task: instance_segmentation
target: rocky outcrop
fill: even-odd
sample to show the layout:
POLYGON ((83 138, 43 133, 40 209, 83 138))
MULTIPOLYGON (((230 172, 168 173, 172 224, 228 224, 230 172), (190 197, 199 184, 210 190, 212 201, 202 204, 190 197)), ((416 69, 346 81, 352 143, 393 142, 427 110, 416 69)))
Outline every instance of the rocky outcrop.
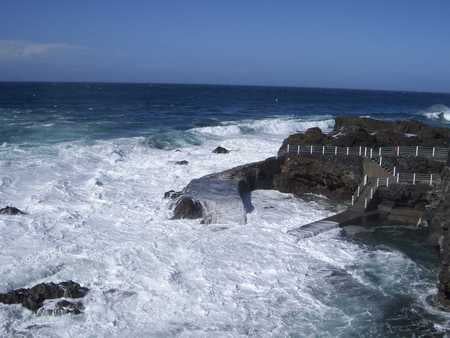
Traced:
POLYGON ((7 206, 7 207, 0 209, 0 215, 25 215, 26 213, 18 209, 18 208, 7 206))
POLYGON ((426 218, 429 225, 430 233, 429 240, 431 244, 438 245, 440 254, 440 268, 438 288, 438 297, 439 303, 450 309, 450 232, 449 234, 450 226, 450 168, 446 167, 441 174, 442 183, 430 193, 429 203, 426 208, 426 218))
POLYGON ((410 146, 414 145, 429 146, 442 146, 446 147, 450 145, 450 129, 432 127, 414 120, 398 121, 384 121, 367 118, 349 117, 337 117, 335 120, 335 126, 333 131, 329 134, 325 134, 318 128, 312 128, 303 133, 299 133, 291 135, 284 141, 280 150, 286 149, 286 144, 295 145, 313 145, 354 146, 367 146, 371 147, 388 146, 410 146))
POLYGON ((361 180, 362 176, 362 159, 351 159, 346 162, 335 158, 324 159, 312 156, 300 159, 284 157, 276 158, 270 158, 264 161, 249 164, 193 180, 183 191, 181 196, 174 205, 174 218, 202 218, 203 223, 216 223, 230 221, 244 224, 246 219, 246 213, 253 210, 251 199, 251 192, 260 189, 271 189, 286 193, 292 193, 299 196, 308 193, 314 193, 326 196, 336 201, 349 200, 353 192, 361 180))
MULTIPOLYGON (((72 281, 68 281, 57 284, 53 283, 42 283, 27 289, 24 288, 11 291, 7 293, 0 293, 0 303, 7 304, 20 304, 30 310, 36 312, 43 307, 45 301, 47 300, 63 298, 82 298, 89 292, 88 288, 82 287, 79 284, 72 281)), ((56 308, 61 312, 65 310, 70 313, 79 313, 82 309, 82 304, 76 304, 79 302, 71 302, 67 300, 62 300, 56 303, 56 308)))

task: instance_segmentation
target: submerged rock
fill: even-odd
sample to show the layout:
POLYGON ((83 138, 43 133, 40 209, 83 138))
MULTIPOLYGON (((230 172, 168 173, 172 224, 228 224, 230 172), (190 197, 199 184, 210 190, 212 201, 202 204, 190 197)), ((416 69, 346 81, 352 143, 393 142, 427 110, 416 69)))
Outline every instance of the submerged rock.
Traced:
MULTIPOLYGON (((23 288, 14 290, 7 293, 0 293, 0 303, 7 304, 20 304, 34 312, 38 311, 43 305, 45 300, 63 298, 82 298, 88 293, 89 289, 81 286, 77 283, 72 281, 66 281, 58 284, 52 283, 43 283, 36 285, 29 289, 23 288)), ((61 303, 59 308, 68 307, 66 303, 61 303)))
POLYGON ((180 161, 176 161, 175 164, 178 165, 187 165, 190 163, 186 160, 182 160, 180 161))
POLYGON ((0 215, 25 215, 26 213, 18 209, 18 208, 7 206, 7 207, 0 209, 0 215))
POLYGON ((213 150, 213 153, 220 154, 225 154, 230 152, 231 151, 221 146, 219 146, 213 150))

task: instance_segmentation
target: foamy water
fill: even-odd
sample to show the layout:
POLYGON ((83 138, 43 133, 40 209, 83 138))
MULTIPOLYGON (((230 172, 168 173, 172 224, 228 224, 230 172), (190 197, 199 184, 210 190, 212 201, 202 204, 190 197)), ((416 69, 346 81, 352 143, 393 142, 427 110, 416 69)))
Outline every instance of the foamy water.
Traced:
MULTIPOLYGON (((145 138, 127 138, 85 143, 81 141, 36 147, 4 144, 0 149, 0 205, 13 205, 27 212, 27 217, 0 217, 0 292, 19 287, 28 287, 41 282, 73 280, 92 289, 84 301, 85 313, 78 316, 36 316, 20 306, 0 306, 0 336, 99 337, 165 337, 312 336, 345 337, 373 332, 373 336, 383 335, 385 310, 398 294, 407 296, 422 304, 426 295, 436 292, 434 284, 422 279, 429 272, 402 253, 388 247, 370 248, 341 236, 339 229, 298 242, 287 230, 333 214, 336 206, 315 197, 309 201, 273 191, 258 191, 253 193, 254 212, 248 216, 248 225, 226 224, 204 225, 195 220, 171 220, 167 201, 162 198, 165 191, 182 189, 191 179, 275 155, 284 137, 293 132, 315 126, 332 128, 333 119, 307 121, 291 118, 277 118, 254 121, 229 122, 213 127, 196 128, 187 132, 199 138, 200 145, 185 145, 178 150, 151 148, 145 138), (210 152, 219 144, 232 151, 225 155, 210 152), (189 160, 188 166, 174 165, 179 160, 189 160)), ((444 318, 440 324, 443 331, 446 326, 444 318)))

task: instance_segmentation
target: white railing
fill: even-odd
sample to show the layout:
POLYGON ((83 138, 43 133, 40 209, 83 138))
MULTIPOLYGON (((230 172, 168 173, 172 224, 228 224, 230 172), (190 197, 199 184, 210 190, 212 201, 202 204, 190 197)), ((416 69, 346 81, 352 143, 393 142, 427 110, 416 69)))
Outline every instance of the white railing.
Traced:
POLYGON ((358 185, 356 190, 352 196, 351 203, 353 207, 363 193, 364 195, 364 209, 366 209, 368 204, 372 199, 376 190, 380 187, 388 187, 394 184, 426 184, 432 186, 432 185, 440 183, 440 174, 408 173, 396 173, 395 175, 386 177, 371 178, 370 184, 368 184, 368 179, 367 175, 364 176, 362 181, 360 185, 358 185), (364 189, 368 186, 367 190, 364 189))
POLYGON ((421 157, 430 158, 438 160, 447 160, 449 148, 443 147, 415 146, 397 146, 375 147, 360 146, 352 147, 344 147, 325 145, 301 145, 287 144, 287 145, 284 151, 288 154, 295 154, 299 155, 304 154, 316 154, 340 156, 357 156, 369 158, 379 158, 384 156, 389 157, 421 157))

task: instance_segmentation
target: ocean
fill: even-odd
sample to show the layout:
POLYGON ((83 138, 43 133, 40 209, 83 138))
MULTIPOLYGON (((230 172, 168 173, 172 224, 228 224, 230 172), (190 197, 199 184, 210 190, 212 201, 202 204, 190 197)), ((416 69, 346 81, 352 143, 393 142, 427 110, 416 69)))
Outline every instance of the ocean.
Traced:
POLYGON ((433 307, 430 300, 436 292, 438 265, 436 253, 416 240, 424 234, 405 228, 380 228, 349 235, 337 229, 300 241, 287 234, 288 230, 333 214, 341 207, 317 195, 302 199, 273 191, 255 191, 252 198, 255 209, 248 217, 248 224, 201 224, 196 220, 171 220, 170 202, 162 198, 165 191, 182 189, 191 179, 275 155, 284 138, 292 133, 316 126, 329 132, 337 115, 368 116, 381 119, 415 119, 438 126, 450 127, 450 94, 267 87, 191 85, 126 84, 0 83, 0 207, 12 205, 26 211, 28 216, 0 216, 0 292, 44 282, 73 280, 92 289, 84 300, 85 313, 77 316, 38 316, 18 306, 0 305, 0 336, 55 337, 239 337, 243 336, 350 337, 444 336, 450 329, 450 316, 433 307), (220 145, 232 151, 228 154, 214 154, 211 150, 220 145), (188 165, 175 165, 180 160, 189 161, 188 165))

